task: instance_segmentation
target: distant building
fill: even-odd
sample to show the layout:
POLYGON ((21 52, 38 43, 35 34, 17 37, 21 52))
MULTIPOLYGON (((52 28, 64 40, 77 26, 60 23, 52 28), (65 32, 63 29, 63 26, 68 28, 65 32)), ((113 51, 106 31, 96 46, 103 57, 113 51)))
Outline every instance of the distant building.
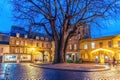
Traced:
POLYGON ((90 38, 91 37, 90 34, 90 27, 85 25, 86 24, 82 25, 81 25, 78 30, 78 34, 74 36, 74 35, 70 38, 67 45, 66 56, 66 60, 72 60, 73 62, 78 61, 79 61, 80 57, 80 47, 81 43, 80 45, 80 40, 90 38))
POLYGON ((120 59, 120 35, 114 35, 116 36, 111 36, 103 37, 99 38, 87 39, 80 40, 80 58, 84 59, 83 60, 83 61, 88 62, 96 62, 96 61, 102 64, 106 63, 107 62, 112 61, 114 57, 119 63, 120 59))
POLYGON ((5 33, 0 33, 0 63, 3 62, 4 62, 5 58, 4 60, 4 55, 7 53, 9 53, 9 34, 5 33))
MULTIPOLYGON (((9 43, 7 47, 9 48, 8 52, 4 52, 4 56, 3 58, 4 60, 2 61, 7 62, 32 62, 43 63, 47 63, 52 62, 54 58, 55 44, 53 40, 49 37, 45 35, 34 32, 31 32, 32 35, 29 35, 29 32, 27 31, 22 27, 16 26, 12 26, 11 30, 10 35, 9 37, 2 37, 4 38, 8 38, 3 40, 3 41, 7 40, 8 44, 9 43)), ((88 26, 84 25, 81 26, 77 28, 79 28, 77 32, 79 34, 75 35, 74 35, 68 40, 66 54, 66 60, 72 60, 74 63, 75 61, 80 59, 81 52, 80 51, 80 41, 81 39, 85 39, 90 38, 90 28, 88 26)))
POLYGON ((25 29, 16 27, 13 27, 10 34, 10 53, 5 55, 8 57, 9 55, 9 60, 7 61, 22 62, 32 62, 30 61, 35 62, 36 62, 40 63, 47 62, 45 63, 50 62, 52 61, 53 50, 51 50, 52 46, 51 39, 47 36, 42 35, 38 34, 33 36, 29 36, 29 35, 25 29))

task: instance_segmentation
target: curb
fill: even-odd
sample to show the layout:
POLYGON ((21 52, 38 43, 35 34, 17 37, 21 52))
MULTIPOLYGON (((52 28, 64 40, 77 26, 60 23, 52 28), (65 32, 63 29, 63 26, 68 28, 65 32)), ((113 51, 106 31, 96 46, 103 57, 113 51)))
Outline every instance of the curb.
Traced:
POLYGON ((82 72, 94 72, 105 71, 110 70, 110 67, 107 67, 103 69, 78 69, 80 70, 76 69, 64 69, 58 68, 54 68, 43 66, 38 65, 34 64, 30 64, 30 66, 41 68, 54 70, 58 70, 65 71, 69 71, 82 72))

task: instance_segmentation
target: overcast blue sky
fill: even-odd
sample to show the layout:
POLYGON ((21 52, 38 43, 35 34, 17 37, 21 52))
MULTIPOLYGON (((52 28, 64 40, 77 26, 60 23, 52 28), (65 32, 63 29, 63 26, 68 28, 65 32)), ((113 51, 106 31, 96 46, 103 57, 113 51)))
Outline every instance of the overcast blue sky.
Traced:
MULTIPOLYGON (((12 5, 7 1, 9 0, 0 0, 0 32, 9 32, 12 25, 14 25, 14 22, 11 20, 13 19, 12 14, 12 5)), ((101 21, 101 24, 104 24, 108 26, 106 28, 96 29, 97 28, 92 29, 91 33, 92 31, 92 37, 96 37, 107 36, 118 34, 120 34, 120 19, 115 19, 118 21, 114 21, 113 19, 109 20, 108 19, 105 23, 105 21, 101 21), (110 24, 106 24, 106 22, 108 22, 109 21, 110 24)))

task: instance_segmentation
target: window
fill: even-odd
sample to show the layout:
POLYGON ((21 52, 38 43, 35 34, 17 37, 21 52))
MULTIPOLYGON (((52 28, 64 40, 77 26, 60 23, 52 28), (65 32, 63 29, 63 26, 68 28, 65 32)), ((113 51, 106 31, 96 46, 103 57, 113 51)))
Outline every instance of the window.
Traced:
POLYGON ((72 50, 72 45, 70 43, 70 50, 72 50))
POLYGON ((44 37, 41 37, 41 40, 44 40, 44 37))
POLYGON ((48 38, 45 38, 46 41, 48 41, 48 38))
POLYGON ((104 47, 103 46, 103 43, 101 41, 99 44, 100 48, 104 47))
POLYGON ((39 36, 36 36, 36 40, 39 40, 39 36))
POLYGON ((24 38, 27 38, 27 35, 25 35, 24 38))
POLYGON ((108 41, 108 47, 112 47, 112 41, 108 41))
POLYGON ((20 41, 22 46, 24 45, 24 41, 20 41))
POLYGON ((39 43, 36 43, 37 48, 39 45, 39 43))
POLYGON ((91 48, 95 48, 95 43, 93 41, 91 44, 91 48))
POLYGON ((77 50, 77 46, 78 45, 74 44, 74 50, 77 50))
POLYGON ((20 34, 18 33, 16 33, 16 37, 18 37, 19 39, 20 34))
POLYGON ((86 43, 84 46, 84 49, 88 49, 88 45, 86 43))
POLYGON ((25 46, 27 46, 27 41, 25 41, 25 46))
POLYGON ((19 45, 19 41, 16 41, 16 45, 19 45))
POLYGON ((1 48, 0 51, 0 53, 3 53, 3 48, 1 48))
POLYGON ((118 41, 118 47, 120 47, 120 41, 118 41))

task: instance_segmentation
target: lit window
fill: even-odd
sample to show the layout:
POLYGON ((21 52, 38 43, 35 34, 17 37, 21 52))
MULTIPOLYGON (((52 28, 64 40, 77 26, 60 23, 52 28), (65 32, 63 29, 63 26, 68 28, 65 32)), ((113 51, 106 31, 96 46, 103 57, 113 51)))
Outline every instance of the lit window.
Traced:
POLYGON ((44 40, 44 37, 41 37, 41 40, 44 40))
POLYGON ((39 40, 39 36, 36 36, 36 40, 39 40))
POLYGON ((118 47, 120 47, 120 41, 118 41, 118 47))
POLYGON ((95 43, 93 41, 91 44, 92 49, 93 48, 95 48, 95 43))
POLYGON ((19 37, 21 35, 18 33, 16 33, 16 37, 19 37))
POLYGON ((75 43, 74 45, 74 50, 76 50, 77 49, 77 45, 75 43))
POLYGON ((25 47, 27 45, 27 41, 25 41, 25 47))
POLYGON ((19 45, 19 41, 16 41, 16 45, 19 45))
POLYGON ((88 45, 86 43, 84 46, 84 49, 88 49, 88 45))
POLYGON ((24 38, 27 38, 27 35, 25 35, 24 38))
POLYGON ((70 50, 72 50, 72 45, 70 43, 70 50))
POLYGON ((110 41, 108 41, 108 47, 112 47, 112 42, 110 41))

